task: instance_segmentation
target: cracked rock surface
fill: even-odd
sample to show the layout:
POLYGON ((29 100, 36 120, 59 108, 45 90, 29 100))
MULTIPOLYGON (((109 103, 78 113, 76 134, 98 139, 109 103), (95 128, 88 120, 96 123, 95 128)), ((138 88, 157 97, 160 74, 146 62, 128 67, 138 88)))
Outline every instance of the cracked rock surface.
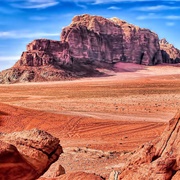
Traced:
POLYGON ((4 179, 12 180, 16 179, 27 180, 36 179, 42 175, 49 167, 51 164, 57 160, 62 152, 62 148, 59 144, 59 139, 52 136, 46 132, 36 129, 31 130, 19 132, 15 132, 7 134, 1 133, 0 138, 0 175, 0 179, 4 179))

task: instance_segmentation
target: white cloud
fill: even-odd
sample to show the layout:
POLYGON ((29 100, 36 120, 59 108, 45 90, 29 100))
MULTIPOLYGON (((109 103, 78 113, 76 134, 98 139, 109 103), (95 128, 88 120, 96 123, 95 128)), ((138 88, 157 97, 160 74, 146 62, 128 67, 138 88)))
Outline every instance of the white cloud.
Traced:
POLYGON ((155 6, 148 6, 144 7, 136 8, 133 10, 146 11, 154 11, 167 10, 171 10, 180 9, 180 7, 176 6, 178 7, 174 6, 170 6, 162 5, 159 5, 155 6))
POLYGON ((41 38, 48 37, 59 36, 59 33, 53 33, 39 32, 31 33, 33 32, 28 32, 12 31, 0 31, 0 38, 16 39, 25 38, 41 38))
POLYGON ((111 6, 107 9, 112 10, 118 10, 122 8, 115 6, 111 6))
POLYGON ((84 4, 80 4, 76 2, 75 1, 76 6, 81 7, 79 8, 87 9, 87 6, 83 5, 84 4))
POLYGON ((176 24, 173 22, 167 22, 166 25, 169 26, 174 26, 176 24))
MULTIPOLYGON (((126 3, 137 2, 155 2, 158 0, 110 0, 112 1, 106 0, 58 0, 56 1, 63 2, 70 2, 79 3, 83 3, 82 7, 83 6, 85 6, 85 4, 99 5, 104 4, 112 4, 126 2, 126 3)), ((180 2, 180 0, 160 0, 157 2, 168 2, 169 4, 172 3, 180 2)))
POLYGON ((165 17, 167 18, 165 19, 176 20, 180 20, 180 16, 170 15, 165 17))
POLYGON ((0 56, 0 61, 14 61, 20 59, 20 57, 18 56, 0 56))
MULTIPOLYGON (((112 1, 106 0, 94 0, 94 2, 93 0, 94 4, 103 4, 108 3, 112 2, 110 3, 114 2, 112 3, 125 2, 137 2, 144 1, 142 2, 148 1, 150 0, 110 0, 112 1)), ((156 0, 154 0, 154 1, 155 1, 156 0)))
POLYGON ((58 5, 60 3, 56 0, 11 0, 11 5, 17 8, 24 9, 43 9, 54 6, 58 5))
POLYGON ((148 13, 150 14, 138 16, 136 19, 140 20, 151 19, 161 19, 161 16, 159 16, 154 13, 148 13))
POLYGON ((180 20, 180 16, 171 15, 167 16, 164 16, 153 13, 148 13, 150 14, 139 16, 135 19, 141 20, 152 19, 160 19, 175 20, 180 20))

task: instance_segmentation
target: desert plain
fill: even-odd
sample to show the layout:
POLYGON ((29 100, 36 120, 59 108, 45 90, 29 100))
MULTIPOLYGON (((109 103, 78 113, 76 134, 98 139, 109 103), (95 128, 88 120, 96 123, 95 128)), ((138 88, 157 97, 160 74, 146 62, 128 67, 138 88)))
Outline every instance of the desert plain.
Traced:
POLYGON ((37 128, 46 131, 59 138, 64 151, 57 162, 53 164, 43 177, 53 177, 60 163, 67 172, 81 171, 95 173, 107 178, 112 170, 120 169, 125 161, 137 147, 160 136, 169 120, 173 117, 180 107, 180 65, 167 65, 147 66, 125 63, 119 63, 115 65, 115 71, 98 69, 107 75, 103 77, 84 78, 70 81, 64 81, 48 82, 0 85, 0 132, 11 132, 37 128))

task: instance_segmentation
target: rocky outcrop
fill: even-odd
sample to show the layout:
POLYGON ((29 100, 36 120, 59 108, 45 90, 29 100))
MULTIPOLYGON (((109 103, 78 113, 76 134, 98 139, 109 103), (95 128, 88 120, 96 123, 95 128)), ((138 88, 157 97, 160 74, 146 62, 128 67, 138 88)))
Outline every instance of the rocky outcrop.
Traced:
POLYGON ((136 26, 130 24, 117 18, 107 19, 99 16, 81 15, 83 16, 75 16, 72 21, 71 25, 67 27, 62 30, 61 38, 62 42, 68 42, 72 58, 75 59, 89 61, 100 61, 109 63, 124 62, 131 62, 141 64, 149 65, 153 65, 161 62, 162 60, 160 52, 158 36, 154 33, 147 29, 142 29, 136 26))
MULTIPOLYGON (((140 180, 152 180, 150 179, 157 180, 161 180, 180 179, 180 172, 179 174, 180 168, 180 113, 177 113, 175 117, 170 121, 168 126, 165 130, 161 137, 140 147, 130 158, 121 173, 119 173, 118 178, 119 180, 123 179, 124 180, 128 180, 130 179, 135 180, 139 179, 140 180)), ((112 177, 115 173, 112 173, 111 176, 112 177)))
POLYGON ((48 169, 51 164, 57 160, 62 152, 62 148, 59 144, 59 139, 58 139, 43 131, 42 131, 36 129, 27 131, 17 132, 6 134, 1 133, 0 136, 0 179, 5 179, 12 180, 16 179, 27 180, 33 180, 39 177, 48 169))
POLYGON ((15 64, 15 67, 25 66, 36 67, 50 65, 54 65, 54 66, 58 65, 67 64, 69 63, 70 56, 69 51, 69 46, 68 42, 64 43, 63 43, 60 41, 56 41, 44 39, 37 39, 39 40, 34 40, 34 41, 27 45, 27 51, 22 53, 20 60, 15 64))
POLYGON ((55 41, 43 39, 35 40, 27 45, 27 51, 23 53, 20 59, 16 64, 15 67, 24 66, 33 66, 37 67, 45 65, 52 65, 57 66, 68 65, 72 65, 75 61, 87 63, 87 62, 91 63, 97 61, 109 63, 114 63, 122 61, 148 65, 153 65, 161 62, 162 60, 160 52, 159 41, 158 36, 154 33, 147 29, 142 29, 136 26, 130 24, 117 18, 108 19, 98 16, 82 15, 80 16, 75 16, 73 19, 71 24, 63 29, 61 35, 61 41, 55 41))
POLYGON ((7 83, 39 81, 50 81, 71 79, 80 77, 105 75, 97 70, 97 68, 102 67, 106 69, 108 63, 108 67, 112 68, 114 63, 121 62, 126 62, 147 65, 153 65, 160 64, 164 62, 169 63, 175 63, 179 62, 179 50, 168 44, 163 41, 159 43, 159 39, 157 35, 149 30, 135 26, 117 18, 113 18, 109 19, 98 16, 93 16, 86 14, 85 15, 75 16, 73 19, 71 24, 62 30, 60 41, 56 41, 44 39, 37 39, 27 45, 27 51, 23 52, 19 61, 10 69, 0 73, 0 83, 7 83))
POLYGON ((180 50, 176 48, 171 44, 170 44, 165 40, 167 39, 161 39, 160 41, 160 45, 163 61, 163 63, 172 63, 170 64, 176 63, 180 63, 180 50))

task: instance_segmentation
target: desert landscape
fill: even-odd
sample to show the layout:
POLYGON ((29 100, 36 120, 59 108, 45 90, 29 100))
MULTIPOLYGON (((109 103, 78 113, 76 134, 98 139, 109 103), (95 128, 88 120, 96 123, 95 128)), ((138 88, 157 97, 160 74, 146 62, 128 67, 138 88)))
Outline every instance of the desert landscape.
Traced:
POLYGON ((121 168, 133 151, 146 142, 150 141, 160 136, 165 128, 168 122, 177 112, 180 106, 180 72, 179 65, 172 65, 146 66, 124 63, 118 63, 116 67, 117 72, 104 70, 110 75, 108 77, 86 78, 71 81, 53 82, 30 83, 22 84, 0 85, 0 97, 1 105, 0 126, 1 132, 6 132, 8 133, 16 131, 29 130, 33 128, 44 130, 59 138, 64 152, 59 159, 42 177, 54 177, 59 164, 62 165, 67 173, 81 171, 91 173, 95 173, 103 177, 108 178, 111 171, 116 170, 121 168))
POLYGON ((74 16, 71 23, 62 29, 60 40, 36 39, 29 43, 17 62, 10 68, 0 72, 0 179, 17 180, 32 180, 36 179, 49 180, 57 179, 62 180, 147 180, 178 180, 180 176, 180 151, 179 147, 180 109, 180 50, 171 44, 165 39, 159 39, 157 34, 148 29, 142 28, 117 18, 107 18, 86 14, 74 16))

